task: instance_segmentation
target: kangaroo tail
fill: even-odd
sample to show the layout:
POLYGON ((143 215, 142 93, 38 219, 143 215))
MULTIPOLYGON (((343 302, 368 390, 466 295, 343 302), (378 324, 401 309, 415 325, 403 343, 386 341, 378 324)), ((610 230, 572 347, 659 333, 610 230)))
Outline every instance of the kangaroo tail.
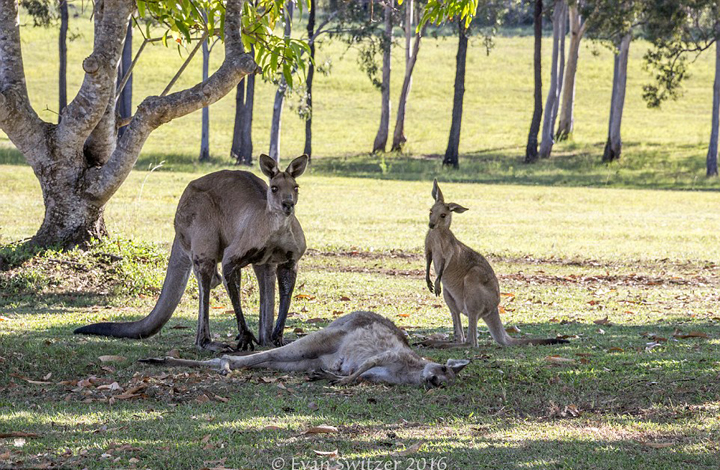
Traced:
POLYGON ((548 345, 569 343, 568 340, 558 338, 538 339, 524 339, 513 338, 509 336, 503 326, 500 318, 498 309, 495 309, 491 314, 484 318, 492 336, 497 342, 503 346, 525 345, 529 344, 536 345, 548 345))
POLYGON ((157 333, 171 317, 181 299, 187 284, 192 265, 191 260, 184 252, 176 238, 173 244, 164 283, 157 303, 149 315, 141 320, 132 322, 108 322, 92 324, 75 329, 74 334, 86 334, 117 337, 138 339, 150 337, 157 333))

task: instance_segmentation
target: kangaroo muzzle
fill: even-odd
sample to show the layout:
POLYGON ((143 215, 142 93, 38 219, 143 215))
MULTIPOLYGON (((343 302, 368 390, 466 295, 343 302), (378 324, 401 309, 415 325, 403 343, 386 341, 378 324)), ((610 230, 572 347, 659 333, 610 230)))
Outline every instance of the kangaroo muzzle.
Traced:
POLYGON ((284 201, 282 202, 282 206, 283 212, 287 215, 289 215, 293 213, 295 203, 292 201, 284 201))

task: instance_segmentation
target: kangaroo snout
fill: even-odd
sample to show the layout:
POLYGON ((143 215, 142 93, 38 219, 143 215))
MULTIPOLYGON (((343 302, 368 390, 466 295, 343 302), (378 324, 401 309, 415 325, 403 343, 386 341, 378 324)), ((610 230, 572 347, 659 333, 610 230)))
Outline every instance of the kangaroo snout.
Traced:
POLYGON ((291 201, 283 201, 282 204, 282 208, 285 214, 289 215, 293 212, 295 203, 294 202, 290 200, 291 201))
POLYGON ((430 229, 431 229, 435 228, 435 224, 432 222, 431 222, 428 224, 430 229))

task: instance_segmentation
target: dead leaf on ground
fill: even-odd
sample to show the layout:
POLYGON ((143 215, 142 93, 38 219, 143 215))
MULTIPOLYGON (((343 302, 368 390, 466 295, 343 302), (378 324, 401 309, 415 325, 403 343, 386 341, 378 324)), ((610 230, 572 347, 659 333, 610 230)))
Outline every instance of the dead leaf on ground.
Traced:
POLYGON ((294 297, 296 301, 297 300, 313 300, 317 297, 311 295, 305 294, 298 294, 294 297))
POLYGON ((178 330, 187 329, 191 328, 189 326, 181 325, 176 325, 174 326, 173 326, 169 329, 176 329, 178 330))
POLYGON ((679 339, 697 338, 701 338, 708 339, 709 335, 703 332, 694 331, 696 332, 692 332, 685 334, 679 333, 673 334, 673 337, 679 339))
POLYGON ((573 364, 576 362, 574 359, 566 358, 556 355, 550 355, 545 358, 545 360, 551 364, 556 365, 566 365, 573 364))
POLYGON ((339 432, 338 428, 334 426, 326 425, 320 425, 318 426, 314 426, 305 431, 305 434, 316 434, 331 433, 335 433, 339 432))
POLYGON ((592 323, 599 325, 611 325, 611 322, 609 321, 607 316, 603 319, 596 320, 592 323))
POLYGON ((403 318, 407 318, 410 317, 410 314, 405 313, 401 313, 396 316, 403 318))
POLYGON ((179 351, 176 349, 172 349, 165 354, 167 357, 178 358, 180 357, 179 351))
POLYGON ((415 453, 419 451, 423 444, 423 442, 418 442, 401 451, 392 452, 390 455, 395 456, 404 456, 409 455, 415 453))
POLYGON ((332 451, 325 451, 313 450, 313 451, 316 455, 328 458, 337 458, 339 455, 338 449, 336 449, 332 451))
POLYGON ((104 356, 99 356, 98 359, 102 362, 122 362, 127 360, 127 358, 123 356, 115 355, 102 355, 104 356))
POLYGON ((36 438, 40 437, 40 435, 36 433, 17 431, 10 431, 12 432, 8 432, 0 433, 0 438, 8 438, 12 437, 15 438, 19 437, 26 438, 36 438))
POLYGON ((521 331, 517 326, 513 325, 514 326, 506 327, 505 329, 507 333, 521 333, 521 331))
POLYGON ((263 426, 262 430, 283 430, 285 429, 281 427, 276 425, 268 425, 264 427, 263 426))
POLYGON ((116 382, 114 382, 110 384, 101 385, 96 388, 99 390, 106 390, 115 391, 122 390, 121 386, 116 382))
POLYGON ((208 443, 212 435, 208 434, 201 439, 201 443, 205 444, 208 443))
POLYGON ((314 402, 309 402, 308 404, 308 408, 313 411, 315 411, 319 409, 319 406, 314 402))
POLYGON ((340 299, 340 301, 342 301, 346 302, 352 300, 349 297, 345 296, 341 296, 340 299))
POLYGON ((624 349, 619 347, 612 347, 607 350, 609 352, 624 352, 624 349))

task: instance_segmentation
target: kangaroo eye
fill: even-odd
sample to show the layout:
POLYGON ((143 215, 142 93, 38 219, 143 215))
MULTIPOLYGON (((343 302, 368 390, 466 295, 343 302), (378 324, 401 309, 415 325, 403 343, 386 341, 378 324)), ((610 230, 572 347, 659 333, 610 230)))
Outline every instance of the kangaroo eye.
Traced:
POLYGON ((446 214, 441 214, 441 218, 446 218, 446 214))
POLYGON ((442 372, 445 373, 447 373, 447 367, 445 366, 442 367, 442 372))
POLYGON ((295 186, 294 188, 294 192, 295 190, 296 192, 299 190, 299 186, 295 186))
POLYGON ((272 186, 271 189, 272 192, 275 193, 278 191, 278 187, 276 186, 272 186))

